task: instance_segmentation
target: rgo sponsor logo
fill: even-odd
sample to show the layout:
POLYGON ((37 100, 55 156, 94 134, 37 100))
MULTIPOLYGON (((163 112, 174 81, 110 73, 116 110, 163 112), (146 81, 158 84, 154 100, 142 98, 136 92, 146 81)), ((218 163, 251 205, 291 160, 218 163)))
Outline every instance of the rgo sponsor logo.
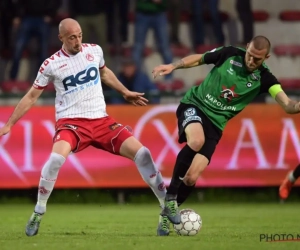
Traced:
POLYGON ((66 92, 67 91, 69 90, 69 87, 77 87, 78 85, 82 85, 88 83, 92 81, 95 83, 98 81, 99 74, 98 73, 98 69, 94 66, 77 73, 74 77, 74 75, 69 76, 63 79, 63 81, 62 81, 66 92), (95 80, 97 81, 94 81, 95 80))

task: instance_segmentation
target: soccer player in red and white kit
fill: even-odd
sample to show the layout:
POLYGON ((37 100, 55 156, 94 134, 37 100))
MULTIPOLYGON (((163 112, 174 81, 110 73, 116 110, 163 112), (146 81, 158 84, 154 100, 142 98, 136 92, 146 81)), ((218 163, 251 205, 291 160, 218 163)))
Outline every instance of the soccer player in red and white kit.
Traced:
POLYGON ((35 103, 49 82, 53 82, 56 90, 55 108, 56 112, 56 125, 52 151, 48 160, 42 168, 38 192, 37 204, 26 226, 26 236, 33 236, 37 234, 42 217, 46 210, 46 203, 54 187, 59 171, 69 154, 78 152, 86 148, 90 145, 117 155, 121 155, 134 161, 143 179, 151 188, 162 206, 166 192, 162 176, 155 166, 150 151, 139 142, 126 127, 118 123, 106 113, 106 106, 102 89, 101 82, 120 92, 127 101, 135 105, 145 106, 147 102, 142 93, 131 92, 118 81, 114 73, 106 67, 101 47, 93 44, 82 44, 82 32, 79 23, 73 19, 68 18, 61 21, 59 25, 59 38, 63 44, 60 50, 44 61, 40 68, 33 86, 19 102, 8 121, 0 130, 0 136, 9 133, 12 127, 35 103))

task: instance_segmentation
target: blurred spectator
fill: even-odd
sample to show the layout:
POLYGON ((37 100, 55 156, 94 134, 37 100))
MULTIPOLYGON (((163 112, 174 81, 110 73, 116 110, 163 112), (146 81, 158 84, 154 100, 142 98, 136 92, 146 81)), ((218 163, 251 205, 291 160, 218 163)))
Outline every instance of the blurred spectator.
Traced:
POLYGON ((81 26, 83 34, 83 43, 94 43, 100 45, 103 51, 106 65, 110 66, 110 55, 108 50, 107 37, 107 27, 106 22, 108 7, 110 3, 110 0, 100 0, 102 1, 94 0, 69 0, 69 8, 72 17, 76 18, 81 26))
POLYGON ((181 6, 181 1, 179 0, 169 0, 168 3, 168 9, 170 28, 170 36, 171 44, 174 45, 180 46, 181 44, 179 38, 179 26, 180 22, 181 6))
POLYGON ((243 38, 241 42, 242 45, 246 45, 254 36, 254 20, 251 3, 251 0, 236 0, 236 9, 238 13, 240 21, 241 21, 242 25, 243 34, 243 38))
POLYGON ((129 0, 110 0, 108 7, 107 23, 108 28, 107 30, 108 42, 111 46, 115 46, 119 45, 120 42, 121 44, 121 48, 126 50, 129 46, 128 45, 128 24, 129 4, 129 0), (114 39, 117 37, 119 40, 114 39))
POLYGON ((0 53, 2 57, 8 58, 11 56, 12 48, 12 40, 11 42, 12 34, 12 25, 13 19, 15 15, 15 5, 13 0, 1 0, 0 3, 0 35, 1 39, 0 44, 0 53))
MULTIPOLYGON (((147 33, 150 28, 153 29, 156 41, 157 46, 159 51, 162 56, 164 64, 172 63, 172 55, 169 44, 168 27, 168 23, 166 11, 167 11, 167 0, 137 0, 136 5, 135 30, 134 39, 133 57, 135 61, 139 68, 142 66, 143 58, 142 59, 147 33)), ((172 75, 168 75, 164 78, 168 81, 172 79, 172 75)))
POLYGON ((219 0, 191 0, 191 7, 192 17, 193 31, 194 43, 195 47, 199 46, 204 44, 205 35, 204 26, 205 22, 205 18, 204 3, 208 4, 207 9, 210 14, 210 19, 212 23, 213 29, 215 35, 216 41, 217 44, 222 45, 224 44, 225 40, 223 32, 222 23, 220 14, 219 9, 219 0))
POLYGON ((55 16, 57 11, 61 4, 61 0, 15 0, 16 6, 16 16, 13 20, 14 27, 18 27, 17 38, 13 58, 12 67, 10 72, 10 76, 11 80, 16 79, 19 69, 19 63, 23 52, 30 39, 33 37, 37 37, 40 48, 38 63, 38 68, 42 63, 48 56, 49 43, 50 33, 50 24, 52 20, 55 16))
POLYGON ((181 20, 181 14, 183 10, 183 5, 184 3, 186 8, 187 4, 179 0, 168 0, 168 13, 170 28, 170 32, 171 50, 174 57, 182 57, 188 55, 190 51, 190 48, 189 48, 180 41, 179 36, 179 28, 181 20))
MULTIPOLYGON (((150 81, 149 77, 143 72, 138 69, 135 63, 132 59, 128 58, 123 58, 122 63, 121 70, 117 77, 122 83, 125 87, 133 91, 145 93, 146 98, 148 98, 150 104, 156 104, 160 102, 159 91, 154 83, 150 81)), ((114 96, 110 100, 110 104, 125 104, 127 103, 122 96, 118 96, 118 92, 114 92, 114 96)))

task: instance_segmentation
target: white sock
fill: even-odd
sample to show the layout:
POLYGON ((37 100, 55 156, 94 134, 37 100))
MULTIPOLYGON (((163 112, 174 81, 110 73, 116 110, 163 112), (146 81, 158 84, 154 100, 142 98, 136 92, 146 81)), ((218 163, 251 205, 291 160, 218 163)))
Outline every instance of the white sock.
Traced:
POLYGON ((164 205, 164 201, 166 193, 166 188, 164 184, 162 175, 161 174, 156 167, 154 163, 150 152, 147 148, 143 146, 138 151, 134 159, 135 162, 137 166, 138 170, 141 175, 143 179, 151 188, 158 199, 161 207, 165 206, 164 205))
POLYGON ((39 185, 38 194, 38 198, 37 203, 35 207, 35 212, 42 214, 46 212, 46 205, 52 191, 54 187, 59 171, 60 167, 62 166, 65 161, 65 159, 62 155, 55 153, 51 153, 51 154, 48 160, 43 167, 41 174, 39 185))
POLYGON ((295 182, 296 180, 293 174, 293 171, 291 171, 288 176, 288 177, 291 182, 295 182))

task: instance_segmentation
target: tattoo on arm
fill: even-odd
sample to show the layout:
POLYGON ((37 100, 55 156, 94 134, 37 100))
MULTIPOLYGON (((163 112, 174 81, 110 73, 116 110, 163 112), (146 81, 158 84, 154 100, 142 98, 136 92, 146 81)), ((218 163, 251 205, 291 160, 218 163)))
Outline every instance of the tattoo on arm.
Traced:
POLYGON ((175 69, 184 68, 185 66, 184 62, 181 58, 180 60, 173 63, 171 64, 173 65, 175 69))

